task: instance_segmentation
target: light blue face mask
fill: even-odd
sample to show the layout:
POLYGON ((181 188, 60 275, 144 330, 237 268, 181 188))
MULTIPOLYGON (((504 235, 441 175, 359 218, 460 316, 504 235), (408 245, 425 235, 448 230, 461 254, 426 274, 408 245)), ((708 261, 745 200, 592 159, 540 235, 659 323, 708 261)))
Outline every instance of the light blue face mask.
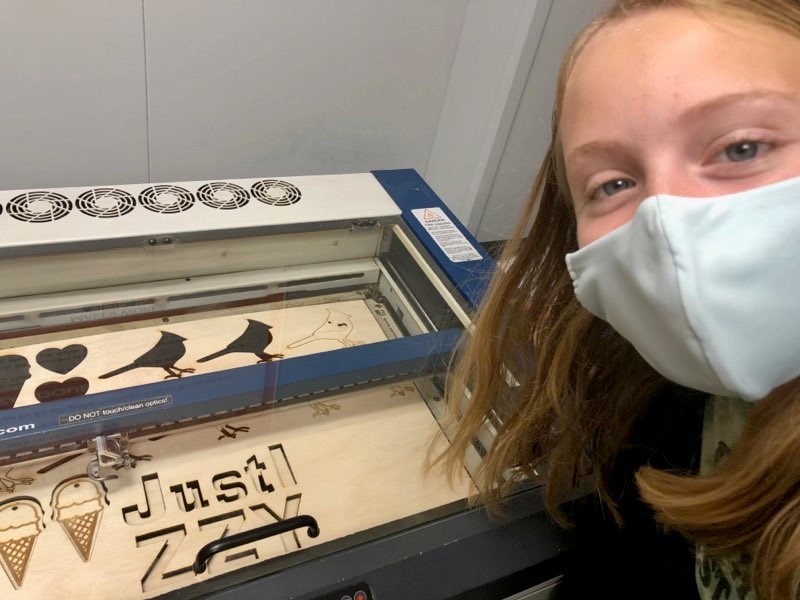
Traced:
POLYGON ((705 392, 754 400, 763 398, 774 388, 800 375, 800 177, 734 194, 710 198, 688 198, 660 195, 644 200, 631 221, 565 258, 578 300, 587 310, 612 325, 659 373, 680 384, 705 392))

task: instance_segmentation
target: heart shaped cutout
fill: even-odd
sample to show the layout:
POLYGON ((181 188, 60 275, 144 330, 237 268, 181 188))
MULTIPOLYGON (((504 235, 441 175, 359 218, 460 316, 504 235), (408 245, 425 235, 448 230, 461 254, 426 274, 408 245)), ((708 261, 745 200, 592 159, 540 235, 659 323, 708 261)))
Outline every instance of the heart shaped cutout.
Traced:
POLYGON ((34 394, 37 400, 41 403, 45 403, 62 399, 83 396, 86 394, 89 388, 89 383, 85 378, 76 377, 70 378, 63 382, 47 382, 40 385, 36 388, 34 394))
POLYGON ((80 344, 71 344, 62 349, 56 348, 48 348, 41 351, 36 355, 36 362, 41 366, 53 372, 64 375, 80 364, 87 357, 87 348, 80 344))

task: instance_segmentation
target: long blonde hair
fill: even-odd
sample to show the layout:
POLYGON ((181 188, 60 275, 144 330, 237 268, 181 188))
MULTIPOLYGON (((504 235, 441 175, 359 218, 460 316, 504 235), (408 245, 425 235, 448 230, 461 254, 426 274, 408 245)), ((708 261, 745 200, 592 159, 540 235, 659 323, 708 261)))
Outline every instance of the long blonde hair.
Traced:
MULTIPOLYGON (((655 392, 666 383, 608 324, 592 316, 577 303, 563 257, 577 248, 575 221, 565 175, 558 126, 565 85, 577 56, 598 30, 637 11, 676 7, 757 22, 800 36, 800 0, 619 0, 607 14, 590 24, 576 40, 562 62, 553 119, 553 138, 517 228, 509 241, 465 347, 448 382, 448 403, 458 426, 447 450, 433 461, 453 472, 462 466, 465 453, 486 421, 498 432, 477 476, 483 498, 491 508, 522 479, 532 477, 535 470, 545 476, 545 500, 554 517, 565 520, 559 505, 586 473, 593 472, 600 497, 618 522, 622 521, 609 485, 613 466, 638 419, 645 413, 655 392), (460 410, 467 389, 472 401, 460 410)), ((748 419, 741 441, 717 471, 703 476, 641 468, 635 477, 642 496, 655 510, 659 521, 700 544, 714 557, 744 550, 750 557, 750 582, 762 600, 797 597, 800 571, 800 383, 793 382, 779 388, 758 403, 748 419)))

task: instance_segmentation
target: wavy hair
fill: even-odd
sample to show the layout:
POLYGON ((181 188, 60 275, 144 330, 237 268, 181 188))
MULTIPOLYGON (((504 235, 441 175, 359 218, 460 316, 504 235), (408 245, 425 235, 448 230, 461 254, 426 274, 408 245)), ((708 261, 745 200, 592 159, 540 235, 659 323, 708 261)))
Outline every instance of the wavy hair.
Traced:
MULTIPOLYGON (((527 204, 506 248, 469 336, 448 381, 447 399, 456 430, 447 449, 430 462, 454 473, 463 467, 465 454, 487 422, 497 433, 477 475, 481 496, 490 509, 522 479, 544 477, 546 506, 557 520, 567 523, 559 506, 589 471, 594 475, 599 496, 620 525, 622 519, 609 485, 613 468, 637 421, 644 415, 653 396, 666 383, 611 326, 582 309, 575 297, 564 257, 577 249, 575 217, 567 184, 558 126, 566 81, 580 52, 600 29, 639 11, 673 8, 691 9, 709 18, 719 15, 767 25, 800 37, 800 2, 787 0, 620 0, 608 13, 591 23, 577 38, 562 61, 553 116, 552 139, 527 204), (465 394, 472 398, 464 407, 465 394)), ((800 384, 793 382, 774 391, 751 411, 741 440, 721 466, 710 474, 696 475, 642 467, 635 476, 641 495, 653 508, 659 521, 705 547, 706 552, 719 558, 740 551, 750 556, 750 580, 760 599, 773 600, 797 597, 800 571, 800 384)))

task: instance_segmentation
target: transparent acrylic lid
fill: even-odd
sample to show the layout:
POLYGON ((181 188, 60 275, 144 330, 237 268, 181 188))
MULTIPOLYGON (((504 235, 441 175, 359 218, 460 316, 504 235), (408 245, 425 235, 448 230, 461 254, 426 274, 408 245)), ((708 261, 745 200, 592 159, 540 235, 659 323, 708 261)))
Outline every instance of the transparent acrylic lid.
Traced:
MULTIPOLYGON (((137 253, 138 275, 131 281, 100 277, 110 285, 46 292, 34 289, 0 304, 0 430, 9 429, 3 414, 48 414, 63 437, 31 449, 0 440, 0 524, 0 592, 22 598, 38 598, 55 593, 90 598, 150 598, 258 563, 269 573, 270 560, 294 553, 312 558, 358 533, 357 539, 420 522, 418 515, 446 506, 459 511, 475 489, 467 472, 451 485, 439 474, 422 469, 428 450, 443 447, 443 371, 421 366, 435 350, 427 341, 465 326, 463 311, 396 223, 374 224, 212 243, 222 266, 193 265, 179 278, 181 261, 169 250, 152 254, 154 281, 142 281, 143 261, 137 253), (282 248, 288 235, 296 249, 308 245, 307 259, 284 265, 242 263, 245 267, 231 270, 227 256, 282 248), (424 340, 428 347, 415 355, 403 340, 424 340), (198 399, 200 409, 174 412, 198 399), (219 539, 233 544, 207 549, 219 539)), ((38 264, 72 264, 91 281, 94 257, 67 254, 37 258, 38 264)), ((53 275, 62 289, 70 277, 53 275)), ((199 257, 208 247, 197 241, 199 257)), ((24 431, 33 440, 41 431, 24 431)), ((176 252, 192 254, 187 244, 176 252)), ((9 269, 21 269, 19 258, 9 269)))

